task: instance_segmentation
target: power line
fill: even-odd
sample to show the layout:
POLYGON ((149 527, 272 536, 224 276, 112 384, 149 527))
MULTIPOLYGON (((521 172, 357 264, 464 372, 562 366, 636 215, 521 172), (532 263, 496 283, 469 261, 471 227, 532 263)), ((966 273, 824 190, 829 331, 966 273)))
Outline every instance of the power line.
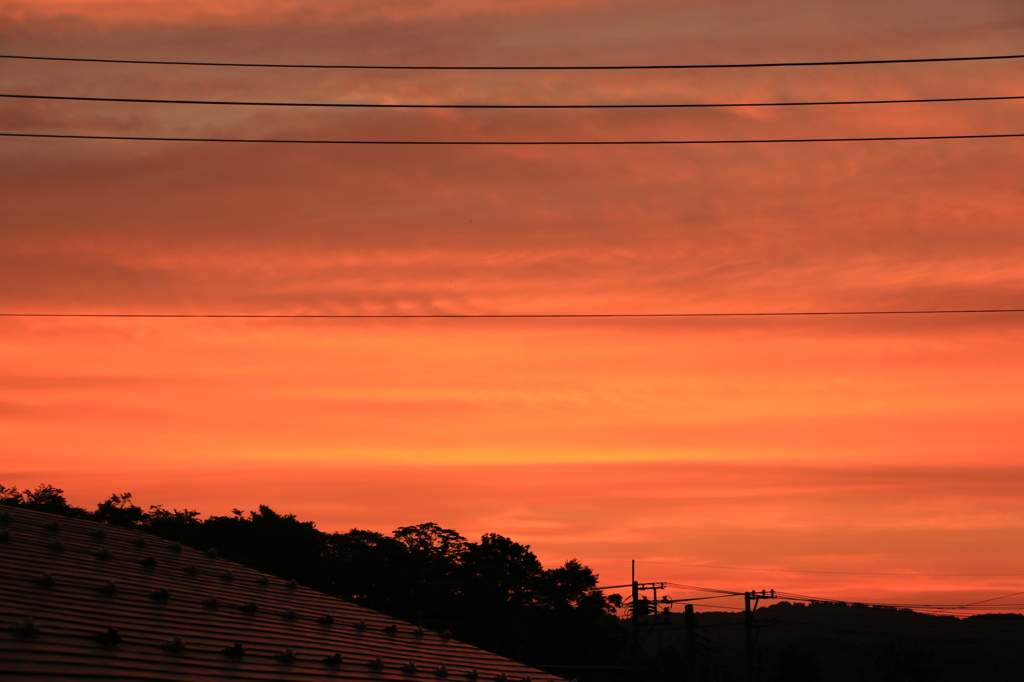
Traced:
POLYGON ((638 563, 679 566, 712 569, 739 570, 747 571, 808 574, 861 575, 912 577, 1007 577, 1024 576, 1024 573, 898 573, 876 572, 833 571, 786 569, 777 569, 741 566, 728 566, 708 564, 644 561, 637 560, 638 563))
POLYGON ((1006 60, 1024 58, 1024 54, 890 59, 812 61, 729 63, 703 63, 627 65, 544 65, 536 66, 514 65, 505 66, 425 65, 324 64, 264 63, 230 62, 204 62, 200 61, 121 59, 17 55, 0 55, 4 59, 120 64, 272 68, 402 70, 421 70, 442 71, 446 70, 477 71, 626 70, 707 69, 827 66, 870 65, 1006 60))
MULTIPOLYGON (((978 606, 981 602, 976 602, 968 604, 924 604, 902 603, 884 603, 864 601, 854 601, 846 599, 834 599, 809 596, 786 592, 776 591, 777 598, 782 599, 823 603, 862 604, 868 606, 878 606, 919 610, 934 610, 938 611, 955 610, 973 610, 982 611, 1010 607, 1016 604, 1006 604, 986 606, 978 606)), ((1003 595, 993 599, 1000 599, 1015 595, 1003 595)))
POLYGON ((731 590, 726 590, 681 584, 670 582, 664 583, 670 587, 692 591, 713 593, 728 596, 743 596, 744 593, 731 590))
POLYGON ((1017 592, 978 601, 971 603, 967 605, 973 607, 983 603, 995 601, 1001 599, 1017 596, 1024 594, 1024 592, 1017 592))
POLYGON ((1024 133, 947 135, 811 138, 720 139, 712 140, 596 140, 574 141, 553 140, 541 141, 486 140, 364 140, 320 139, 205 138, 193 137, 92 135, 68 134, 19 133, 0 132, 0 137, 141 141, 233 143, 355 145, 452 146, 622 146, 645 145, 705 145, 852 142, 919 141, 1023 138, 1024 133))
MULTIPOLYGON (((1020 595, 1024 592, 1017 592, 966 604, 923 604, 901 603, 887 603, 818 597, 782 591, 773 591, 772 599, 778 599, 808 602, 889 607, 933 611, 945 613, 950 610, 973 611, 983 612, 1021 605, 1015 604, 981 605, 985 603, 1020 595)), ((665 585, 672 588, 690 591, 711 593, 724 596, 743 596, 748 593, 682 584, 666 581, 665 585)), ((757 595, 757 590, 749 594, 757 595)))
POLYGON ((752 312, 666 313, 594 313, 572 314, 559 313, 545 314, 534 313, 514 314, 246 314, 158 313, 22 313, 0 312, 0 317, 13 318, 85 318, 198 319, 603 319, 626 318, 701 318, 724 317, 789 317, 812 316, 877 316, 902 315, 1024 313, 1024 309, 977 309, 937 310, 853 311, 752 312))
POLYGON ((997 96, 831 101, 767 102, 695 103, 583 104, 418 104, 396 103, 352 103, 236 101, 142 98, 37 95, 0 93, 0 98, 8 98, 40 100, 165 104, 279 107, 358 108, 431 109, 529 109, 631 109, 684 108, 720 108, 861 105, 965 102, 1021 100, 1024 96, 997 96))
MULTIPOLYGON (((707 603, 695 605, 695 608, 706 609, 723 609, 731 611, 744 611, 744 607, 738 607, 721 604, 716 604, 707 603)), ((737 625, 735 624, 728 624, 731 625, 737 625)))

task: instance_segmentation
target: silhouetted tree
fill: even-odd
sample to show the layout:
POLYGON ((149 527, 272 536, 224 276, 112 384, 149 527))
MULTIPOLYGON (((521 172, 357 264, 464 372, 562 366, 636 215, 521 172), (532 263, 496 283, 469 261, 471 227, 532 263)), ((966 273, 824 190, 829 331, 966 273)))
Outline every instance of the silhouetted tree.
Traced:
POLYGON ((0 485, 0 505, 17 506, 21 504, 23 500, 22 493, 17 487, 0 485))
POLYGON ((546 570, 541 577, 541 586, 538 591, 539 605, 545 613, 534 621, 532 630, 538 643, 533 651, 538 662, 575 663, 582 661, 598 661, 609 663, 614 660, 618 645, 622 643, 619 625, 613 609, 597 587, 597 577, 590 568, 583 565, 576 559, 570 559, 558 568, 546 570))
POLYGON ((393 531, 393 537, 411 552, 428 559, 431 563, 435 563, 440 565, 458 562, 468 546, 466 539, 457 532, 453 530, 443 528, 435 523, 430 522, 417 525, 401 527, 393 531))
POLYGON ((576 558, 565 562, 563 566, 545 571, 543 577, 543 586, 542 591, 545 607, 554 610, 586 606, 604 609, 605 603, 603 597, 596 599, 597 577, 589 567, 583 566, 576 558))
POLYGON ((193 547, 210 547, 211 543, 207 539, 203 522, 199 520, 200 512, 188 509, 182 510, 175 509, 171 511, 166 509, 161 505, 151 505, 144 519, 145 527, 152 533, 178 541, 193 547))
POLYGON ((248 518, 237 508, 231 516, 217 516, 207 519, 203 524, 205 540, 225 558, 250 565, 268 573, 309 583, 316 574, 316 566, 321 556, 324 543, 324 535, 316 530, 314 522, 299 522, 294 515, 280 515, 267 506, 261 505, 258 510, 250 512, 248 518))
POLYGON ((450 629, 457 638, 528 662, 581 662, 588 653, 600 652, 596 660, 607 661, 614 652, 618 634, 607 629, 615 621, 603 596, 596 589, 596 575, 576 560, 546 571, 530 548, 498 534, 486 534, 473 543, 457 532, 432 522, 400 527, 388 535, 361 529, 328 535, 317 530, 314 524, 263 506, 247 514, 236 508, 231 515, 201 519, 199 512, 151 506, 147 512, 135 504, 130 493, 113 494, 91 513, 68 504, 59 488, 43 484, 30 492, 0 485, 0 504, 18 505, 62 515, 85 517, 107 524, 141 528, 202 550, 215 548, 223 557, 281 577, 288 578, 439 631, 450 629))
POLYGON ((529 631, 530 612, 538 602, 537 591, 544 568, 530 548, 501 535, 492 533, 482 536, 479 543, 472 543, 467 546, 459 573, 461 579, 458 592, 454 593, 451 601, 457 612, 460 634, 467 633, 472 643, 494 651, 523 659, 530 646, 524 638, 529 631))
POLYGON ((63 490, 47 484, 40 484, 33 491, 26 490, 22 492, 22 500, 21 505, 27 508, 50 513, 79 518, 85 517, 89 514, 83 509, 71 506, 65 499, 63 490))
POLYGON ((406 546, 394 538, 372 531, 353 529, 346 533, 337 533, 327 536, 322 556, 319 579, 327 591, 376 609, 391 613, 401 612, 411 597, 409 577, 413 569, 410 552, 406 546))
POLYGON ((97 509, 92 515, 93 520, 114 525, 132 527, 144 525, 147 516, 143 509, 131 502, 132 494, 127 492, 120 495, 114 494, 107 500, 98 504, 97 509))
POLYGON ((492 533, 482 536, 480 542, 469 545, 463 558, 465 579, 464 592, 466 597, 480 604, 488 604, 504 610, 507 606, 524 607, 537 603, 536 590, 544 570, 540 562, 527 545, 523 545, 501 535, 492 533))

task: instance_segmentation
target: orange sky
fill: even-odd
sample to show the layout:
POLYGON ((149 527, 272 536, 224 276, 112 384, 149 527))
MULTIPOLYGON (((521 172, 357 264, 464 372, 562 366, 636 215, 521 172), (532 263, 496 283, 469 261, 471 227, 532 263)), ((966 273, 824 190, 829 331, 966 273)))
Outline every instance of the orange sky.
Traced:
MULTIPOLYGON (((742 589, 767 588, 851 599, 960 603, 1020 590, 1023 576, 923 575, 1024 573, 1021 430, 1022 315, 980 316, 643 320, 0 320, 0 484, 57 484, 80 506, 129 489, 139 502, 221 513, 266 503, 333 531, 435 521, 471 536, 497 531, 529 544, 550 564, 578 556, 611 584, 628 581, 628 559, 641 561, 639 578, 742 589), (683 564, 753 567, 747 570, 697 568, 683 564)), ((1022 141, 1004 140, 683 147, 338 147, 6 139, 0 145, 0 312, 253 313, 583 313, 1021 308, 1024 284, 1022 141)), ((7 54, 213 61, 421 64, 599 64, 871 59, 1018 53, 1024 10, 1017 2, 527 2, 136 2, 76 0, 22 3, 0 1, 0 39, 7 54)), ((538 103, 779 101, 1017 95, 1024 60, 944 64, 677 72, 424 72, 259 70, 3 61, 0 93, 299 101, 538 103)), ((169 136, 401 139, 670 139, 1018 133, 1024 107, 1015 102, 883 106, 601 111, 456 111, 263 109, 0 100, 0 131, 169 136)))

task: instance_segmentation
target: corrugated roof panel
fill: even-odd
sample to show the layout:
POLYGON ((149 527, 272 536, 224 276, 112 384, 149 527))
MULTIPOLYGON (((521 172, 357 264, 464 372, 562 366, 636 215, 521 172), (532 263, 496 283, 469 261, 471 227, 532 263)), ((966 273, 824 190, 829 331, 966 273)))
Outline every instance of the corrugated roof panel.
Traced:
POLYGON ((559 678, 368 609, 218 558, 215 553, 198 551, 142 532, 11 507, 3 517, 0 535, 0 675, 9 679, 200 680, 335 680, 357 682, 403 680, 555 681, 559 678))

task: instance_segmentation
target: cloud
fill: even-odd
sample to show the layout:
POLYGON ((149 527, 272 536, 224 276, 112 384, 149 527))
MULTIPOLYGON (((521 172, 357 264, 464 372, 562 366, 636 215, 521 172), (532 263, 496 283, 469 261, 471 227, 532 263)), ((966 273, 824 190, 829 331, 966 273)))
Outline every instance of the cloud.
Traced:
MULTIPOLYGON (((1006 539, 1019 528, 1019 318, 1013 315, 647 320, 191 321, 186 320, 0 320, 0 408, 5 424, 4 477, 37 476, 67 488, 82 505, 129 488, 143 501, 215 512, 267 503, 342 531, 353 524, 379 530, 430 519, 469 533, 502 532, 534 546, 549 563, 577 555, 620 583, 629 559, 829 571, 1009 573, 1020 558, 1006 539)), ((172 313, 636 313, 1019 307, 1024 272, 1017 140, 777 145, 590 147, 289 146, 7 139, 0 162, 0 311, 172 313)), ((0 38, 13 54, 299 63, 586 64, 858 59, 1013 53, 1017 50, 1024 9, 1006 2, 717 3, 383 2, 54 2, 6 5, 0 38)), ((1013 95, 1018 65, 1012 61, 850 67, 648 72, 396 72, 203 68, 4 60, 8 92, 224 100, 462 103, 739 102, 1013 95)), ((757 109, 542 111, 308 110, 0 100, 0 130, 323 139, 710 139, 1020 132, 1018 102, 757 109)), ((786 585, 874 594, 957 591, 951 579, 825 578, 784 572, 786 585)), ((649 577, 717 580, 731 574, 679 566, 649 577)))

